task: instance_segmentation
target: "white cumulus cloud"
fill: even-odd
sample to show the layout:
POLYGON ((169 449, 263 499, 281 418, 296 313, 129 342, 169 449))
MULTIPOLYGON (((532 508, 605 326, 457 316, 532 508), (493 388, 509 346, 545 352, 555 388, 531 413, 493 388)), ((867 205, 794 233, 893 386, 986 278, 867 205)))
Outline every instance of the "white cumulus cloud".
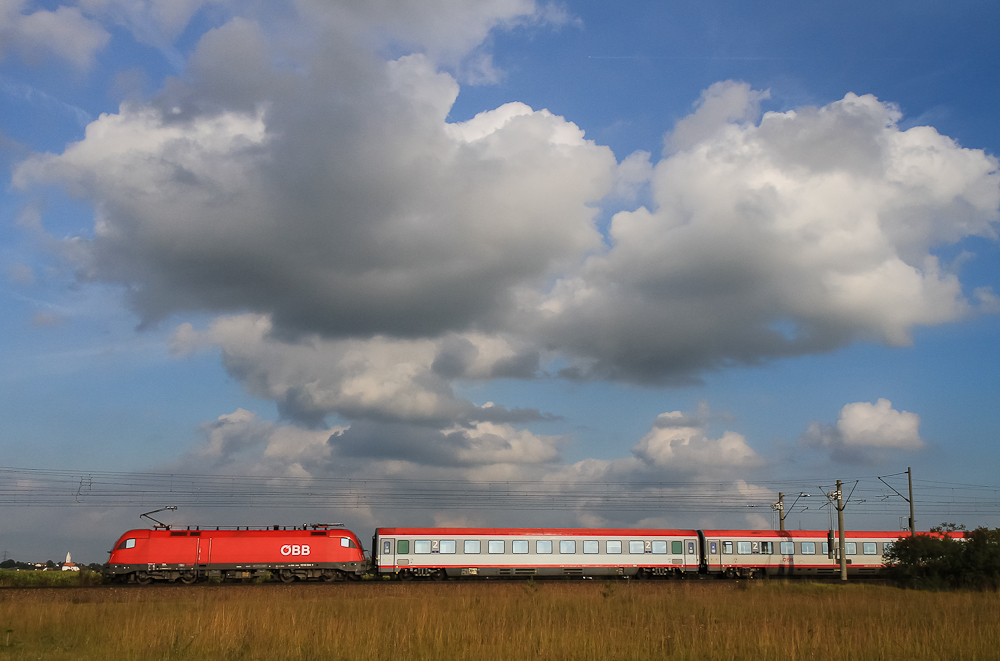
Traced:
MULTIPOLYGON (((204 33, 182 71, 147 102, 130 102, 88 124, 84 138, 58 153, 33 155, 16 167, 13 183, 22 190, 55 182, 94 207, 94 234, 60 241, 83 281, 119 284, 145 327, 176 318, 175 350, 218 349, 228 372, 251 394, 274 402, 304 435, 284 433, 287 452, 305 452, 324 431, 338 458, 466 470, 551 470, 563 440, 517 427, 548 419, 542 411, 479 405, 454 393, 457 381, 559 377, 660 384, 692 382, 705 370, 838 349, 857 340, 906 345, 915 329, 997 310, 997 296, 987 288, 964 295, 956 265, 939 264, 935 251, 969 236, 995 237, 1000 216, 1000 174, 995 157, 959 145, 931 127, 900 128, 900 109, 871 95, 849 94, 826 105, 760 114, 767 93, 730 80, 712 85, 666 137, 659 161, 643 151, 619 158, 570 119, 513 100, 460 123, 450 119, 464 67, 479 60, 479 76, 492 76, 482 45, 494 29, 575 23, 566 10, 525 0, 419 2, 299 2, 277 23, 263 20, 265 10, 228 2, 226 10, 241 14, 204 33), (203 330, 182 322, 194 311, 213 318, 203 330), (604 234, 596 224, 601 211, 615 213, 604 234), (332 421, 348 423, 339 435, 330 432, 332 421), (641 188, 648 205, 634 209, 641 188)), ((621 459, 562 468, 592 475, 725 475, 761 464, 742 434, 708 435, 705 421, 668 413, 621 459)), ((845 408, 835 432, 838 452, 916 448, 912 414, 883 410, 881 401, 870 410, 845 408)), ((154 0, 87 0, 88 10, 133 27, 146 18, 168 42, 206 3, 195 0, 169 6, 154 0)), ((24 20, 23 5, 6 0, 3 29, 24 20)), ((242 415, 218 422, 220 430, 257 428, 242 415)), ((271 447, 273 429, 256 435, 251 447, 271 447)))
POLYGON ((680 410, 659 415, 653 429, 641 439, 632 452, 638 457, 656 467, 672 470, 707 471, 717 468, 749 468, 759 464, 760 460, 743 436, 727 430, 719 439, 711 439, 706 436, 702 427, 687 420, 680 410))
POLYGON ((817 421, 812 423, 800 439, 800 444, 809 447, 819 448, 829 451, 834 459, 850 463, 879 462, 886 458, 888 451, 915 451, 924 448, 924 443, 919 434, 920 417, 916 413, 893 410, 891 401, 880 397, 875 403, 861 402, 847 404, 841 409, 836 425, 828 425, 817 421))
POLYGON ((0 0, 0 58, 6 48, 15 48, 31 59, 43 54, 50 54, 64 59, 80 69, 86 69, 92 64, 95 54, 109 42, 110 35, 98 22, 84 15, 80 8, 73 6, 58 6, 54 10, 42 9, 30 11, 26 0, 0 0))
MULTIPOLYGON (((225 53, 234 48, 258 52, 261 34, 253 23, 237 21, 207 34, 192 59, 204 84, 166 90, 154 105, 122 107, 118 114, 102 116, 87 128, 86 138, 57 155, 36 156, 20 166, 14 181, 22 187, 40 181, 61 181, 100 210, 95 239, 77 242, 86 259, 80 270, 85 278, 130 284, 136 309, 150 323, 181 309, 268 313, 284 334, 421 336, 501 325, 519 287, 534 286, 600 244, 593 204, 611 188, 616 162, 610 150, 583 139, 583 131, 559 116, 518 105, 513 113, 506 107, 456 126, 445 119, 458 90, 454 80, 417 54, 384 64, 340 55, 309 63, 302 75, 260 69, 237 76, 221 54, 203 58, 200 52, 225 53), (220 109, 219 89, 226 90, 228 109, 220 109)), ((248 54, 240 58, 245 67, 268 61, 248 54)))
POLYGON ((343 433, 346 428, 337 426, 319 430, 308 430, 289 425, 280 425, 261 419, 256 413, 238 408, 234 413, 221 415, 217 420, 203 424, 201 430, 204 436, 204 442, 192 448, 180 458, 175 468, 197 472, 216 472, 243 475, 310 477, 328 473, 332 450, 328 441, 331 436, 343 433))
MULTIPOLYGON (((609 229, 610 245, 604 253, 591 256, 580 270, 568 273, 536 300, 535 331, 547 346, 558 347, 573 359, 565 374, 577 378, 619 378, 643 382, 685 379, 706 368, 830 350, 860 339, 896 345, 909 344, 913 327, 959 320, 979 310, 963 294, 957 274, 940 265, 932 250, 969 235, 996 236, 1000 199, 1000 175, 996 159, 979 150, 963 148, 928 126, 900 130, 898 109, 871 96, 849 95, 824 107, 765 114, 759 123, 748 121, 761 95, 741 84, 727 83, 710 87, 693 117, 678 124, 684 147, 657 162, 650 181, 655 206, 616 213, 609 229)), ((989 292, 976 296, 984 312, 990 311, 989 292)))
POLYGON ((880 397, 875 404, 860 402, 845 405, 841 411, 837 424, 845 446, 891 448, 910 450, 920 449, 924 444, 919 435, 920 417, 915 413, 894 410, 889 400, 880 397))
POLYGON ((289 343, 274 335, 271 319, 256 314, 217 318, 208 329, 197 331, 189 324, 181 325, 175 332, 171 348, 179 355, 207 348, 220 348, 225 368, 254 396, 275 401, 284 415, 303 424, 320 424, 327 416, 338 415, 347 419, 365 419, 423 425, 481 422, 509 422, 535 420, 543 417, 537 410, 507 409, 502 406, 481 407, 455 395, 449 379, 457 377, 484 378, 494 375, 509 376, 538 362, 532 353, 520 354, 502 339, 475 335, 410 340, 382 337, 337 340, 311 336, 289 343))

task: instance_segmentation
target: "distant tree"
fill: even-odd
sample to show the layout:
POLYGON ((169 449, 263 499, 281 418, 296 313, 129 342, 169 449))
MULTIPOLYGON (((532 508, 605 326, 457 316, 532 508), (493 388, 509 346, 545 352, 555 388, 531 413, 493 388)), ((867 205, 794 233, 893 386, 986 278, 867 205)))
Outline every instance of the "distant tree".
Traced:
POLYGON ((15 560, 11 559, 7 559, 0 563, 0 568, 5 569, 9 569, 16 568, 17 564, 18 564, 15 560))
POLYGON ((44 566, 48 569, 54 569, 56 568, 56 564, 51 560, 47 560, 44 566))
POLYGON ((959 543, 950 537, 934 537, 925 535, 906 536, 896 541, 884 557, 889 576, 900 583, 913 587, 920 586, 934 588, 949 587, 951 578, 961 563, 961 549, 959 543))
POLYGON ((965 534, 963 549, 962 573, 959 580, 960 585, 986 589, 997 589, 1000 585, 1000 529, 991 530, 983 526, 965 534))
POLYGON ((889 576, 904 585, 934 589, 953 587, 980 589, 997 589, 1000 585, 1000 529, 979 528, 968 532, 964 526, 945 523, 930 530, 937 533, 963 532, 963 539, 958 539, 948 536, 917 535, 904 537, 897 541, 885 555, 885 562, 889 576))

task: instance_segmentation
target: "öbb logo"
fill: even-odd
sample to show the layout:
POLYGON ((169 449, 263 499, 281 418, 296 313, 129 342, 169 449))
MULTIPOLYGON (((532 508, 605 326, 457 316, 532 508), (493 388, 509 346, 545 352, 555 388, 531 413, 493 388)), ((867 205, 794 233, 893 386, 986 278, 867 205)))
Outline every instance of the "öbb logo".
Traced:
POLYGON ((310 553, 310 545, 289 545, 287 544, 280 547, 280 553, 284 556, 308 556, 310 553))

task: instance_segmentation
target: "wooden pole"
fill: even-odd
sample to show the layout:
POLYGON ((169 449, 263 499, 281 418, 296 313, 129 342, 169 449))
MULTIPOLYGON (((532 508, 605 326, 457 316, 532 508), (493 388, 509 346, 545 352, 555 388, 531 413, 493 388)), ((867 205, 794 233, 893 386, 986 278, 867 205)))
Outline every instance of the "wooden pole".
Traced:
POLYGON ((843 503, 842 484, 841 480, 837 480, 837 491, 836 489, 838 518, 839 544, 841 578, 842 582, 847 580, 846 558, 846 548, 844 532, 844 520, 843 511, 844 507, 843 503))
POLYGON ((915 536, 915 524, 914 501, 912 481, 912 470, 909 466, 907 470, 908 477, 909 497, 910 513, 909 528, 911 536, 915 536))
POLYGON ((780 531, 785 531, 785 514, 783 504, 783 493, 779 491, 778 498, 778 507, 780 526, 780 531))

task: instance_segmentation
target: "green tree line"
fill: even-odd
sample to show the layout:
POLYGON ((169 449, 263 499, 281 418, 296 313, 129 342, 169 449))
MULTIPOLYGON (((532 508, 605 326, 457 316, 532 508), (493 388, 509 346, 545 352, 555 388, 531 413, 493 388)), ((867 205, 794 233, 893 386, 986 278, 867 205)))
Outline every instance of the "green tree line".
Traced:
POLYGON ((931 532, 964 532, 964 539, 958 539, 948 536, 933 536, 921 535, 900 538, 885 555, 885 562, 889 576, 903 585, 936 589, 951 588, 1000 589, 1000 528, 992 529, 981 527, 968 531, 965 527, 946 523, 931 529, 931 532))

